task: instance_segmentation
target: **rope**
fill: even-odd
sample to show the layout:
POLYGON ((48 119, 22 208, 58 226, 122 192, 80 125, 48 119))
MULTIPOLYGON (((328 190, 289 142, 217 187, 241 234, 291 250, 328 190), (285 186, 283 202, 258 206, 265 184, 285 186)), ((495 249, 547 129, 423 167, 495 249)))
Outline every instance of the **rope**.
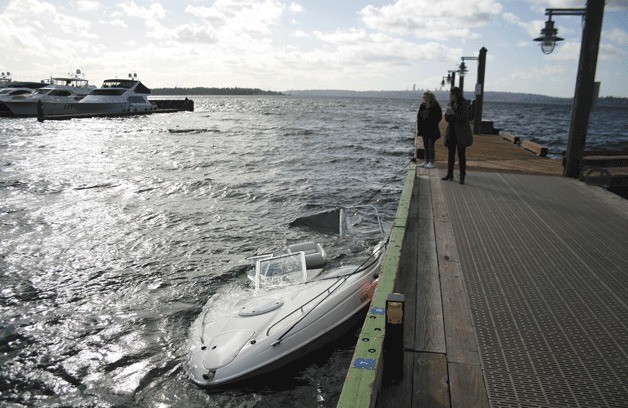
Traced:
POLYGON ((366 204, 373 200, 376 196, 382 192, 384 188, 394 180, 401 172, 405 170, 408 165, 414 161, 410 160, 394 175, 377 191, 370 197, 366 200, 364 204, 366 204))

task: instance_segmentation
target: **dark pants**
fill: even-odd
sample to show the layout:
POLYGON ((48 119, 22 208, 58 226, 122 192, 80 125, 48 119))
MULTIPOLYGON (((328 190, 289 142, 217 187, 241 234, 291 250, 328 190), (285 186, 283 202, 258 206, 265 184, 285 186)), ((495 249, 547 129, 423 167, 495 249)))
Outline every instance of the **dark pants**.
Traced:
POLYGON ((424 136, 422 136, 423 140, 424 148, 424 161, 427 162, 432 162, 433 164, 435 157, 435 143, 434 139, 424 136))
POLYGON ((448 146, 448 174, 453 176, 455 161, 455 155, 457 150, 459 160, 460 176, 462 178, 464 178, 466 174, 466 146, 461 146, 453 143, 448 146))

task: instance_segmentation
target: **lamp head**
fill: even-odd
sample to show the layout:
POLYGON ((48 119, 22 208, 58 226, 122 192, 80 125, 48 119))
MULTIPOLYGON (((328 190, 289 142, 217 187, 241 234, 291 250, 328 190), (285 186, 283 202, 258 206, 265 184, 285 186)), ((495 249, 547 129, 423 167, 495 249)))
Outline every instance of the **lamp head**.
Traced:
POLYGON ((463 59, 459 67, 459 71, 458 71, 460 76, 463 77, 465 76, 468 71, 468 70, 464 61, 463 59))
POLYGON ((554 26, 554 22, 550 18, 545 23, 545 27, 541 31, 541 36, 534 39, 534 41, 540 42, 541 48, 544 54, 549 54, 555 49, 556 42, 565 40, 562 38, 557 36, 557 30, 554 26))

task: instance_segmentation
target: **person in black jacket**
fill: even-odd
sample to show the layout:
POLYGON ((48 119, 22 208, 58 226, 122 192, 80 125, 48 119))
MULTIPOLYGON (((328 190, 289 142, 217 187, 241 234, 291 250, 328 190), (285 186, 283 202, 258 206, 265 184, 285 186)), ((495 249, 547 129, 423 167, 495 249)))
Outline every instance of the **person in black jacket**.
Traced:
POLYGON ((451 100, 451 106, 448 107, 445 114, 445 119, 448 123, 445 134, 445 144, 448 148, 448 171, 446 175, 442 180, 453 180, 455 160, 455 154, 458 154, 460 173, 460 184, 464 184, 466 175, 466 148, 472 145, 473 141, 473 137, 470 125, 470 114, 469 105, 463 96, 461 89, 457 87, 453 87, 450 92, 451 100))
POLYGON ((434 94, 429 91, 425 91, 423 95, 423 101, 420 106, 417 116, 417 137, 421 136, 423 140, 424 150, 424 163, 420 164, 419 167, 434 168, 435 150, 435 141, 440 137, 439 124, 442 118, 442 110, 434 94))

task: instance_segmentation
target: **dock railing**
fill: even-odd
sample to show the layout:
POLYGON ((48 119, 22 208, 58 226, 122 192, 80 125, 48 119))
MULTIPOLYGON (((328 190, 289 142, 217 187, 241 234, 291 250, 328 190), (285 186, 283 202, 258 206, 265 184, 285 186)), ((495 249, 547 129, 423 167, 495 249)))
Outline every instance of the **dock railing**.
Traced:
POLYGON ((389 294, 393 293, 398 274, 402 249, 409 217, 409 210, 416 177, 416 165, 411 164, 406 177, 393 224, 391 230, 389 245, 382 264, 378 285, 362 328, 337 406, 341 408, 357 407, 375 407, 382 381, 384 364, 384 344, 386 325, 386 300, 389 294))

